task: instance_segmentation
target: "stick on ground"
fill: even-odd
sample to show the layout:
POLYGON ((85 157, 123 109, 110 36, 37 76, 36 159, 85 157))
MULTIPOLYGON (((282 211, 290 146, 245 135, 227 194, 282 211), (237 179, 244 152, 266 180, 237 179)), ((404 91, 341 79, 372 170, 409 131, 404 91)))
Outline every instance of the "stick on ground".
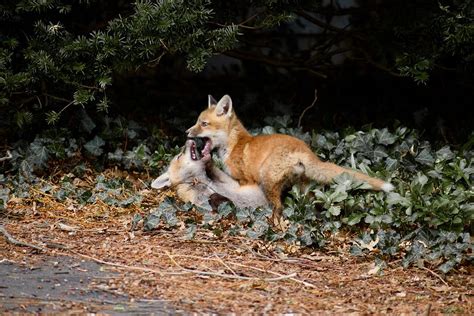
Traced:
POLYGON ((3 157, 0 157, 0 162, 3 161, 8 160, 13 158, 13 157, 10 151, 8 149, 6 153, 7 155, 3 157))
POLYGON ((29 247, 40 251, 44 250, 43 248, 32 244, 16 240, 5 228, 4 226, 0 224, 0 233, 3 234, 8 242, 14 245, 26 247, 29 247))

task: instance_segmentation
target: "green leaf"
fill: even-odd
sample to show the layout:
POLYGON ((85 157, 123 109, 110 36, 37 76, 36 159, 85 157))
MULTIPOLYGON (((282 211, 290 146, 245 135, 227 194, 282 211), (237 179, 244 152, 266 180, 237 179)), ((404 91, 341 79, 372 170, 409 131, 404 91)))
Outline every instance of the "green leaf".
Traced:
POLYGON ((46 120, 47 124, 52 125, 58 122, 59 118, 60 118, 60 114, 55 111, 50 111, 46 113, 46 120))
POLYGON ((350 227, 351 226, 358 224, 365 215, 366 214, 358 213, 352 213, 354 214, 350 214, 347 219, 347 223, 350 227))
POLYGON ((136 213, 133 217, 131 221, 131 226, 130 230, 136 230, 137 226, 138 226, 139 222, 143 220, 143 218, 140 214, 136 213))
POLYGON ((157 228, 160 222, 161 217, 161 213, 157 212, 151 212, 146 218, 144 222, 144 230, 146 231, 150 231, 157 228))
POLYGON ((28 158, 32 163, 33 166, 38 167, 46 167, 50 154, 49 150, 48 149, 42 142, 37 139, 35 141, 30 144, 30 150, 31 154, 28 158))
POLYGON ((104 96, 97 104, 97 111, 107 113, 109 108, 110 102, 107 97, 108 96, 104 96))
POLYGON ((387 157, 385 160, 385 166, 388 171, 392 171, 396 170, 399 164, 397 160, 390 157, 387 157))
POLYGON ((237 208, 236 213, 237 220, 240 222, 242 222, 250 218, 251 213, 250 208, 237 208))
POLYGON ((253 239, 256 239, 260 237, 266 233, 269 227, 269 226, 266 220, 261 220, 254 222, 250 230, 247 231, 247 236, 253 239))
POLYGON ((223 218, 224 218, 231 214, 233 210, 233 208, 231 204, 227 202, 226 202, 219 204, 217 211, 219 215, 223 218))
POLYGON ((195 224, 191 224, 187 226, 185 234, 185 239, 188 240, 194 239, 194 237, 197 231, 197 226, 195 224))
POLYGON ((73 99, 74 104, 79 105, 83 105, 89 102, 94 100, 94 95, 92 91, 90 90, 84 89, 80 89, 75 92, 73 96, 74 100, 73 99))
POLYGON ((429 149, 425 148, 416 156, 415 160, 423 165, 432 166, 435 160, 431 153, 429 149))
POLYGON ((402 196, 398 193, 394 192, 390 192, 387 194, 386 201, 389 206, 394 205, 401 205, 407 207, 408 207, 411 205, 410 200, 405 197, 402 196))
POLYGON ((453 269, 456 264, 457 263, 453 260, 449 260, 447 261, 438 267, 439 268, 437 269, 446 274, 453 269))
POLYGON ((176 209, 174 200, 170 198, 166 198, 158 207, 158 208, 154 210, 145 218, 144 223, 144 230, 149 231, 157 228, 161 220, 167 223, 167 225, 171 227, 176 225, 178 221, 176 215, 177 207, 176 209))
POLYGON ((340 215, 341 211, 341 207, 339 206, 331 206, 328 210, 328 211, 331 215, 336 216, 340 215))
POLYGON ((428 177, 423 174, 420 173, 416 179, 416 181, 423 187, 426 183, 427 185, 428 179, 428 177))
POLYGON ((84 147, 89 153, 95 156, 99 156, 103 154, 103 149, 101 148, 105 145, 105 141, 101 138, 99 136, 95 136, 93 139, 85 144, 84 147))
POLYGON ((437 159, 441 161, 450 160, 454 158, 455 156, 453 152, 451 151, 449 146, 444 146, 444 147, 437 151, 436 154, 437 159))
POLYGON ((397 139, 396 135, 390 133, 387 128, 384 128, 384 129, 376 131, 377 139, 378 143, 381 144, 386 145, 390 145, 394 143, 397 139))

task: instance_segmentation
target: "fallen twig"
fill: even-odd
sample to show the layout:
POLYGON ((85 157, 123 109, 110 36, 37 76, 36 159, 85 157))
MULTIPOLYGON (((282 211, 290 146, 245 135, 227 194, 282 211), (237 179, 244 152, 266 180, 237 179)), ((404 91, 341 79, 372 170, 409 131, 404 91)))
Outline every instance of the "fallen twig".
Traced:
POLYGON ((0 158, 0 162, 3 161, 8 160, 13 158, 13 157, 10 151, 8 149, 6 153, 7 155, 5 156, 0 158))
MULTIPOLYGON (((239 263, 228 261, 227 260, 227 264, 228 264, 240 267, 246 268, 257 271, 272 274, 278 276, 277 278, 265 279, 262 280, 272 280, 272 281, 284 279, 288 279, 297 283, 299 283, 309 287, 315 288, 317 287, 313 284, 293 277, 297 276, 295 272, 289 275, 285 275, 269 270, 267 270, 251 266, 249 266, 239 263)), ((180 257, 186 257, 196 259, 216 261, 221 261, 221 260, 214 258, 208 258, 191 255, 174 255, 175 257, 179 256, 180 257)), ((263 279, 261 278, 252 278, 255 279, 263 279)))
POLYGON ((301 127, 301 122, 304 115, 310 108, 314 107, 315 104, 318 98, 317 92, 319 91, 316 88, 314 94, 315 95, 312 104, 305 108, 301 114, 298 120, 298 127, 301 127))
POLYGON ((425 316, 429 316, 431 311, 431 304, 428 304, 428 306, 425 312, 424 313, 425 316))
POLYGON ((237 275, 237 273, 226 263, 216 254, 214 254, 214 255, 220 263, 221 263, 230 271, 231 271, 232 274, 237 275))
POLYGON ((438 274, 430 269, 425 267, 422 267, 420 268, 427 271, 442 281, 445 285, 449 287, 449 284, 438 274))
POLYGON ((24 242, 17 240, 6 230, 4 226, 0 224, 0 233, 2 233, 5 237, 8 242, 14 245, 26 247, 29 247, 40 251, 44 250, 42 247, 32 244, 25 242, 24 242))
POLYGON ((105 261, 94 257, 79 253, 75 251, 70 251, 74 254, 84 258, 89 259, 102 264, 112 266, 129 270, 133 270, 140 271, 156 273, 161 275, 161 277, 164 273, 162 271, 145 267, 131 266, 117 263, 105 261))
MULTIPOLYGON (((74 251, 70 251, 74 254, 84 258, 92 260, 99 263, 124 269, 131 270, 149 272, 160 274, 161 276, 166 275, 172 275, 193 274, 219 277, 231 279, 252 280, 261 280, 270 282, 273 281, 277 281, 287 279, 293 280, 294 276, 296 276, 296 272, 288 275, 283 275, 276 273, 272 273, 280 276, 274 278, 270 278, 248 277, 230 274, 208 271, 195 270, 181 267, 175 260, 172 260, 174 264, 178 266, 183 271, 162 271, 155 269, 143 267, 125 265, 117 263, 105 261, 91 256, 85 255, 74 251)), ((172 256, 167 254, 171 260, 172 256)), ((268 271, 260 270, 264 272, 268 271)))

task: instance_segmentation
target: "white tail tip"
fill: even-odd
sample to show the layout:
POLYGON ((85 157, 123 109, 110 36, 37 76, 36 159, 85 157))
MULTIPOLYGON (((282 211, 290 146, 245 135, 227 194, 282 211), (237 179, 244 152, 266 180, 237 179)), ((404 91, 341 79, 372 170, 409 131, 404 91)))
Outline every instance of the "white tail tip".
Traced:
POLYGON ((385 182, 381 187, 382 190, 386 192, 388 192, 393 191, 395 187, 390 183, 389 182, 385 182))

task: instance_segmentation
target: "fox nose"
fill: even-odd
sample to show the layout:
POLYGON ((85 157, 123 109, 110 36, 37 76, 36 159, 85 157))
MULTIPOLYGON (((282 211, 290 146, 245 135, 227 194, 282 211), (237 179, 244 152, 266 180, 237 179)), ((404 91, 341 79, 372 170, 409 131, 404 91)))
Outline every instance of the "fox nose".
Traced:
POLYGON ((188 137, 192 137, 193 136, 192 133, 192 127, 188 129, 184 132, 186 133, 188 137))

